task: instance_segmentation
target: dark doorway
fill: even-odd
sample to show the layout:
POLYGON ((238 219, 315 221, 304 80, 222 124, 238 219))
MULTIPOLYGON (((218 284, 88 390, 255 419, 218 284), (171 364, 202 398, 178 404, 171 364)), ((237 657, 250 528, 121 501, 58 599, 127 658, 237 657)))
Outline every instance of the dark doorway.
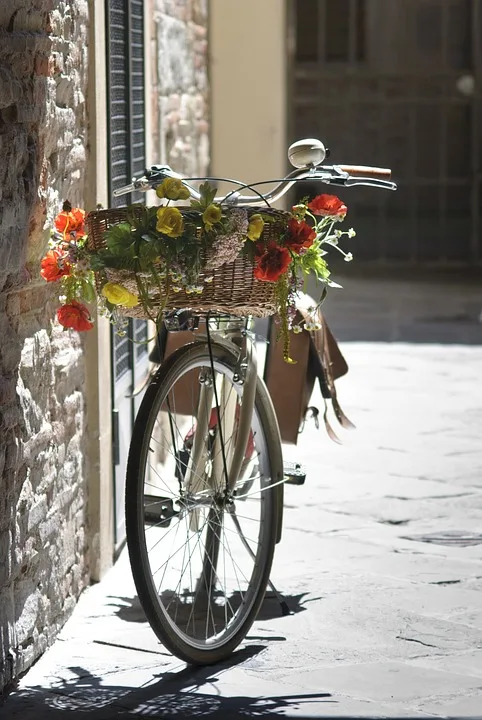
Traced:
POLYGON ((343 194, 358 235, 353 249, 358 259, 444 265, 482 263, 480 224, 482 161, 481 65, 482 5, 476 0, 291 0, 290 10, 293 53, 290 76, 290 141, 304 137, 319 137, 332 149, 331 162, 391 166, 400 190, 395 194, 364 189, 353 189, 343 194))

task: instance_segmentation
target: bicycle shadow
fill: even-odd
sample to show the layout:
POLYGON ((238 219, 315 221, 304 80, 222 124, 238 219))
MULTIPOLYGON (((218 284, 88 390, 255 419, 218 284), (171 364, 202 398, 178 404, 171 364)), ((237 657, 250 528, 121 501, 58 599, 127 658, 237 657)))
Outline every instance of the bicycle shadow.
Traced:
MULTIPOLYGON (((108 607, 114 608, 114 613, 122 620, 128 622, 136 622, 141 623, 146 622, 146 618, 138 597, 113 596, 111 595, 107 598, 110 602, 107 603, 108 607)), ((255 621, 267 621, 284 616, 279 602, 273 593, 267 592, 255 621)), ((305 611, 307 603, 321 599, 315 598, 304 599, 310 594, 306 592, 290 595, 282 595, 290 611, 290 615, 296 614, 305 611)), ((238 593, 233 593, 229 599, 229 604, 234 610, 238 608, 241 603, 241 595, 238 593)))
POLYGON ((215 720, 230 718, 287 718, 291 710, 295 710, 298 720, 317 717, 311 713, 305 716, 298 711, 306 704, 323 703, 337 703, 328 692, 263 696, 230 693, 225 695, 220 684, 222 674, 264 650, 264 645, 252 645, 235 652, 228 660, 215 666, 196 668, 188 666, 177 672, 169 671, 159 674, 153 682, 144 687, 110 686, 103 683, 101 678, 79 666, 67 668, 75 675, 67 680, 61 679, 47 691, 39 687, 17 692, 11 695, 6 703, 10 712, 9 719, 28 720, 59 719, 80 720, 88 716, 93 720, 110 720, 137 717, 182 719, 209 716, 215 720))

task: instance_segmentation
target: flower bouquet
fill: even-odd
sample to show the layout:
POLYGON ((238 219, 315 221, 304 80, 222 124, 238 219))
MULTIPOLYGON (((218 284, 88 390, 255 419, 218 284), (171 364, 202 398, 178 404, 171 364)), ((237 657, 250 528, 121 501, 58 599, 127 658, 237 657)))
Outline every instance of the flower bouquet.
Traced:
MULTIPOLYGON (((271 209, 241 208, 215 203, 216 189, 207 182, 200 186, 200 200, 191 199, 188 207, 173 206, 171 201, 188 201, 191 193, 180 180, 167 177, 155 191, 163 204, 153 207, 138 204, 125 208, 98 210, 88 214, 66 202, 56 218, 49 249, 41 262, 41 274, 47 282, 60 281, 60 306, 57 312, 58 321, 66 328, 82 331, 92 329, 94 322, 91 310, 94 306, 115 323, 123 316, 147 318, 158 323, 169 310, 184 308, 203 313, 211 310, 238 315, 268 316, 277 312, 280 317, 280 332, 283 338, 285 360, 289 363, 289 331, 300 332, 303 327, 293 324, 297 294, 303 287, 307 275, 313 272, 323 286, 321 304, 328 286, 337 286, 331 279, 326 257, 328 248, 336 248, 348 262, 353 257, 339 248, 340 237, 356 235, 352 229, 343 232, 335 226, 345 218, 347 207, 337 196, 325 194, 303 199, 288 212, 271 209)), ((316 330, 318 325, 308 319, 304 323, 304 330, 316 330)))

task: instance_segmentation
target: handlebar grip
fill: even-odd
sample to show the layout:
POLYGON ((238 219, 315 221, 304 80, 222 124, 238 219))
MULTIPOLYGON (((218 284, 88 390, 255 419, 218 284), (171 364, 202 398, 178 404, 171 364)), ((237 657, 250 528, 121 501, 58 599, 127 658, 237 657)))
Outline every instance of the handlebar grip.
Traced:
POLYGON ((353 177, 369 177, 382 180, 389 180, 391 177, 391 168, 382 168, 367 166, 345 165, 339 165, 338 168, 343 172, 347 173, 353 177))

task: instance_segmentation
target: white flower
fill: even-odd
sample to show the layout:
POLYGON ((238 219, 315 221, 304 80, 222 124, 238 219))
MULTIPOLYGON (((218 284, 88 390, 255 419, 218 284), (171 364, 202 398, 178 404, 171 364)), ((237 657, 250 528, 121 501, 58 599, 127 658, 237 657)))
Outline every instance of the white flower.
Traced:
POLYGON ((352 228, 350 228, 347 233, 349 238, 352 238, 356 236, 356 231, 352 228))
POLYGON ((86 258, 80 258, 75 265, 75 274, 80 277, 86 277, 90 272, 90 261, 86 258))
POLYGON ((345 254, 344 259, 346 262, 349 262, 353 260, 353 256, 351 252, 345 254))
POLYGON ((298 334, 300 333, 304 330, 303 329, 300 325, 295 325, 292 327, 292 331, 294 334, 298 334))

